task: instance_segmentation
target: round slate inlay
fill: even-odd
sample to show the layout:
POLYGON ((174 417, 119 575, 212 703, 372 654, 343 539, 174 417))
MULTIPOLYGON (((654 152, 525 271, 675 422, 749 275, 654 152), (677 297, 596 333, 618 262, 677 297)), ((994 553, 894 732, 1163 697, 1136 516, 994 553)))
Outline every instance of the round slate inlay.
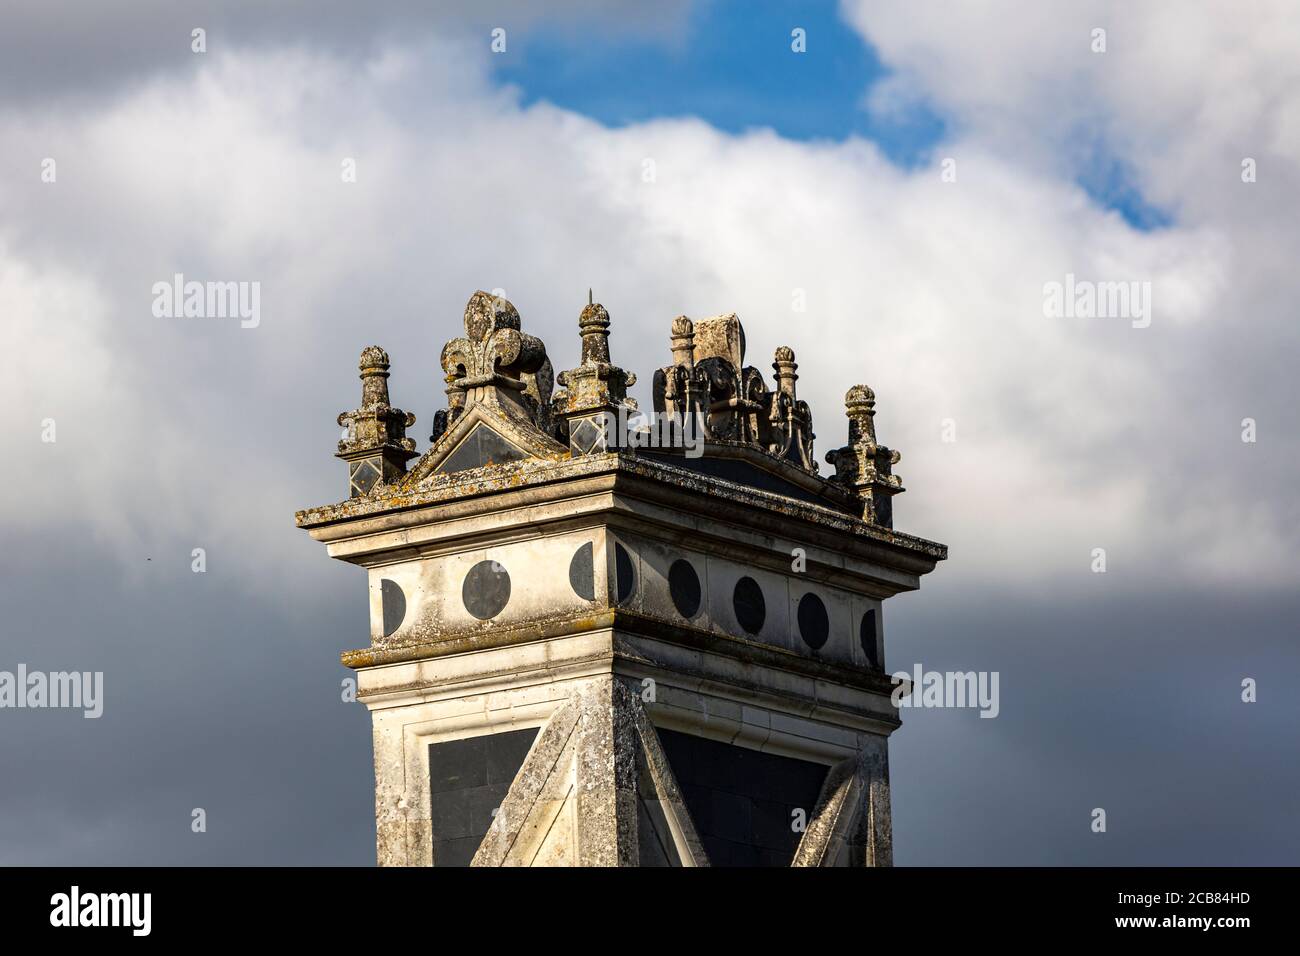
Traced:
POLYGON ((576 595, 585 600, 590 601, 595 599, 593 556, 593 542, 586 542, 574 552, 569 568, 569 582, 576 595))
POLYGON ((829 622, 825 605, 819 597, 812 593, 806 593, 800 601, 797 612, 798 624, 801 636, 805 643, 813 649, 819 649, 826 643, 829 633, 829 622))
POLYGON ((877 628, 875 608, 864 613, 860 627, 860 640, 862 648, 872 668, 879 669, 876 638, 877 628))
POLYGON ((633 564, 630 554, 621 544, 615 544, 615 565, 617 593, 617 598, 620 603, 627 601, 632 594, 634 583, 634 575, 633 564))
POLYGON ((701 585, 697 574, 692 564, 684 559, 677 559, 670 567, 668 579, 671 597, 676 608, 683 617, 689 619, 694 617, 699 612, 701 601, 701 585))
POLYGON ((406 613, 406 600, 403 590, 397 583, 389 579, 382 579, 381 584, 381 596, 383 627, 383 636, 387 637, 394 633, 402 624, 406 613))
POLYGON ((766 612, 765 602, 761 588, 754 579, 746 576, 738 579, 733 592, 733 608, 737 621, 744 630, 751 634, 757 634, 761 629, 765 620, 766 612))
POLYGON ((473 566, 465 577, 462 589, 462 598, 467 611, 476 619, 487 620, 499 614, 508 603, 511 591, 510 578, 504 567, 495 561, 485 560, 473 566))

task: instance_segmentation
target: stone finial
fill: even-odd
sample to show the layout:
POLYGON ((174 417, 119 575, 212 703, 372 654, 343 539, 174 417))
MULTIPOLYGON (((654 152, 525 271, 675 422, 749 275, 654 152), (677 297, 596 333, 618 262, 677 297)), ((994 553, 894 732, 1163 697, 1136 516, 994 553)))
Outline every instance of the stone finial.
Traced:
POLYGON ((656 413, 672 415, 685 429, 687 421, 706 440, 712 437, 709 426, 710 385, 707 370, 695 364, 695 324, 686 315, 679 315, 671 322, 670 339, 673 364, 655 371, 652 386, 653 407, 656 413))
POLYGON ((785 345, 775 349, 773 367, 778 384, 770 399, 768 450, 779 457, 797 464, 814 473, 819 470, 814 457, 811 412, 806 402, 798 400, 796 392, 797 366, 794 351, 785 345))
POLYGON ((525 373, 535 372, 545 359, 545 348, 539 339, 521 332, 521 318, 514 305, 506 299, 480 290, 472 295, 466 306, 464 317, 465 336, 450 340, 444 347, 441 358, 442 367, 449 377, 457 381, 462 388, 489 384, 500 385, 510 382, 518 383, 525 373))
POLYGON ((697 417, 703 424, 702 431, 709 442, 750 445, 815 475, 820 469, 814 457, 811 409, 796 397, 797 365, 793 351, 784 345, 775 351, 776 388, 769 390, 759 369, 743 365, 746 345, 744 328, 735 312, 694 321, 682 315, 673 320, 671 334, 673 365, 656 370, 653 391, 655 411, 697 417))
POLYGON ((607 310, 599 303, 590 302, 582 311, 579 318, 579 331, 581 339, 581 360, 583 365, 610 362, 610 357, 608 340, 611 321, 607 310))
POLYGON ((781 392, 788 395, 791 399, 795 398, 795 383, 798 379, 794 351, 785 345, 776 349, 774 356, 773 368, 777 378, 778 386, 781 392))
POLYGON ((826 460, 836 468, 836 475, 831 479, 856 492, 862 501, 864 520, 892 529, 892 496, 904 491, 900 477, 892 473, 892 467, 902 459, 900 453, 877 443, 874 421, 875 409, 875 393, 865 385, 854 385, 845 396, 846 414, 849 420, 849 445, 826 453, 826 460))
POLYGON ((671 330, 671 349, 674 365, 690 369, 694 364, 694 327, 692 322, 686 315, 680 315, 673 319, 671 330))
POLYGON ((435 421, 435 434, 441 423, 443 431, 473 404, 480 403, 521 412, 543 431, 549 430, 552 381, 552 371, 544 344, 540 339, 522 332, 519 312, 509 300, 480 290, 472 295, 466 305, 464 316, 465 335, 448 341, 442 351, 441 364, 446 376, 448 404, 446 423, 435 421))
POLYGON ((359 366, 360 376, 363 384, 362 391, 362 406, 371 406, 389 403, 388 382, 390 364, 387 352, 378 346, 368 346, 360 353, 359 366))
POLYGON ((759 369, 744 365, 746 342, 743 326, 735 312, 701 319, 693 322, 693 374, 700 376, 708 383, 703 409, 708 417, 708 434, 712 440, 752 445, 764 449, 768 447, 766 417, 769 411, 769 394, 759 369))
POLYGON ((366 495, 378 481, 388 482, 404 474, 406 462, 416 454, 414 441, 406 437, 405 430, 416 422, 415 415, 389 405, 388 377, 390 365, 387 353, 379 346, 369 346, 360 353, 359 367, 362 389, 361 405, 357 409, 341 413, 337 419, 338 424, 347 428, 347 434, 338 444, 337 457, 349 462, 350 497, 366 495))
POLYGON ((849 389, 845 397, 846 413, 849 420, 849 442, 855 444, 865 440, 874 445, 876 441, 874 422, 875 392, 866 385, 858 384, 849 389))
POLYGON ((578 323, 582 346, 582 360, 578 367, 560 373, 555 380, 567 390, 556 397, 555 410, 567 423, 571 457, 607 451, 611 444, 607 429, 608 413, 616 413, 619 406, 629 403, 626 390, 636 382, 636 375, 611 363, 608 340, 611 321, 605 306, 592 301, 589 292, 589 301, 580 314, 578 323))

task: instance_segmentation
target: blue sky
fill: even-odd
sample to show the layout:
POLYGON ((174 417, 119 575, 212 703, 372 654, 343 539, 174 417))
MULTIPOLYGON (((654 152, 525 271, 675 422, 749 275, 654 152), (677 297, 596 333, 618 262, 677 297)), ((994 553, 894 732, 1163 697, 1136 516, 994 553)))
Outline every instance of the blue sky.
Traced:
POLYGON ((862 104, 870 86, 889 75, 873 49, 840 18, 835 2, 781 3, 757 0, 750 2, 704 2, 691 6, 684 36, 614 35, 593 44, 591 36, 562 28, 539 28, 526 36, 509 57, 493 58, 500 80, 520 86, 527 104, 543 99, 615 127, 659 117, 696 116, 727 132, 767 126, 791 140, 841 139, 855 135, 875 141, 890 159, 906 167, 923 163, 945 131, 941 117, 920 107, 901 124, 884 123, 868 114, 862 104), (798 55, 792 49, 794 28, 805 30, 806 52, 798 55))
MULTIPOLYGON (((681 33, 639 34, 633 31, 596 35, 564 25, 536 27, 512 39, 508 55, 490 58, 499 81, 519 88, 526 106, 543 100, 615 127, 663 117, 696 117, 732 134, 762 126, 792 140, 842 140, 854 136, 873 141, 894 164, 910 169, 930 163, 950 132, 950 121, 929 103, 918 102, 890 117, 874 116, 864 105, 872 87, 891 75, 875 49, 844 21, 834 0, 806 0, 796 3, 767 0, 712 0, 691 5, 681 33), (805 53, 794 53, 792 30, 804 29, 805 53)), ((1171 225, 1171 215, 1147 202, 1125 162, 1095 142, 1083 154, 1077 182, 1098 205, 1118 211, 1131 226, 1144 231, 1171 225)))

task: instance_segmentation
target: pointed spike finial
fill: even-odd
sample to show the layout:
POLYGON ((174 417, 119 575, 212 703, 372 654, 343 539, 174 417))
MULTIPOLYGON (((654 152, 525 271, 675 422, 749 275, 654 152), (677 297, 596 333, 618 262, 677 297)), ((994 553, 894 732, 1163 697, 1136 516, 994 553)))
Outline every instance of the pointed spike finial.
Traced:
POLYGON ((610 317, 603 305, 590 301, 582 311, 579 318, 579 332, 582 343, 582 364, 601 363, 609 364, 610 358, 608 341, 610 324, 610 317))
POLYGON ((609 415, 627 402, 627 389, 636 382, 635 374, 622 369, 612 363, 609 350, 610 316, 604 305, 595 302, 593 290, 589 288, 587 305, 582 309, 578 321, 578 329, 581 342, 581 361, 578 367, 561 372, 556 381, 566 389, 559 400, 559 411, 567 423, 571 457, 607 451, 619 446, 617 439, 607 439, 604 432, 609 415))

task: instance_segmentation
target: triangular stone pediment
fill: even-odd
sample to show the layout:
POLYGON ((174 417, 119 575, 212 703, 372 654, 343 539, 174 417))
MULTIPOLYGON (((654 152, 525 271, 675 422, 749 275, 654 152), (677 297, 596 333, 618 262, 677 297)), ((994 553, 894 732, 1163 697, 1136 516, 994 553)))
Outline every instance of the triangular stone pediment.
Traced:
POLYGON ((479 423, 452 449, 437 467, 434 473, 451 473, 489 465, 523 460, 531 456, 492 428, 479 423))
POLYGON ((569 456, 567 448, 536 428, 532 423, 500 406, 474 403, 465 411, 411 469, 406 478, 406 483, 414 483, 436 474, 449 474, 471 469, 532 459, 555 460, 569 456))

